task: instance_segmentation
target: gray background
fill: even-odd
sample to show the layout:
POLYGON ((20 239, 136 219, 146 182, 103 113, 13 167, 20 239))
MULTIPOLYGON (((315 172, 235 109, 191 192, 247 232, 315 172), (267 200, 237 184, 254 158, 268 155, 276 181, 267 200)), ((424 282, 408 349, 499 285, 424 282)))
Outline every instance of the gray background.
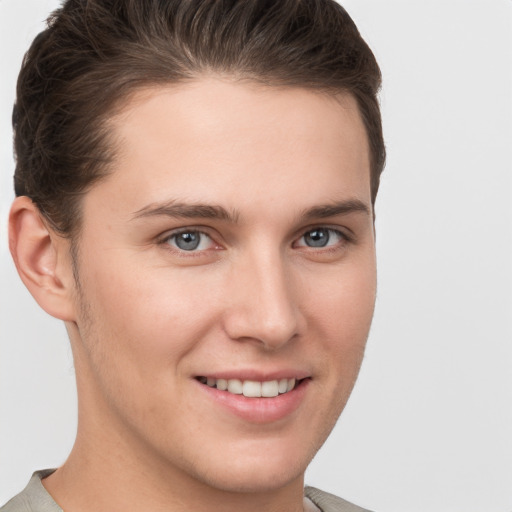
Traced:
MULTIPOLYGON (((349 0, 343 2, 377 55, 385 77, 382 104, 389 157, 377 206, 379 289, 377 309, 362 372, 348 406, 331 437, 308 470, 307 482, 380 512, 511 512, 512 508, 512 206, 511 160, 512 132, 512 1, 506 0, 349 0)), ((16 77, 23 54, 49 12, 58 4, 55 0, 0 0, 0 386, 0 504, 22 489, 34 469, 61 465, 70 449, 76 425, 76 402, 71 355, 63 326, 40 310, 18 279, 8 253, 6 227, 9 205, 13 196, 10 118, 16 77)))

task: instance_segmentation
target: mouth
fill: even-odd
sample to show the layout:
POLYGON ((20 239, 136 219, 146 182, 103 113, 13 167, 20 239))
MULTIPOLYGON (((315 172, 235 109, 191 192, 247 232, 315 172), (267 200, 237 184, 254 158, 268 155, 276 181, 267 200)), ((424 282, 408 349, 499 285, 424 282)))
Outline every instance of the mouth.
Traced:
POLYGON ((290 421, 295 417, 294 412, 298 410, 309 394, 308 389, 312 379, 311 375, 289 373, 285 375, 276 375, 278 378, 266 380, 257 380, 259 376, 250 371, 244 374, 235 375, 197 376, 195 380, 210 404, 215 404, 220 407, 217 411, 227 411, 229 415, 233 415, 247 422, 260 425, 281 424, 276 422, 284 421, 287 417, 290 421))
POLYGON ((223 391, 227 392, 234 395, 242 395, 248 398, 272 398, 289 393, 299 386, 306 379, 288 378, 264 381, 214 378, 210 377, 200 376, 195 378, 203 385, 223 391))

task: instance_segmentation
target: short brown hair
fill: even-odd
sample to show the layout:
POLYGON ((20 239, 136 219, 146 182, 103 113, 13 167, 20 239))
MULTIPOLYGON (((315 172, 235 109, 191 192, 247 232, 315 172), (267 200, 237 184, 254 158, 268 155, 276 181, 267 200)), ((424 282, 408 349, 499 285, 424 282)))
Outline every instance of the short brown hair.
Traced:
POLYGON ((64 236, 74 236, 80 225, 80 196, 107 173, 114 153, 107 125, 115 110, 129 94, 145 86, 182 82, 197 78, 206 72, 220 73, 277 86, 297 86, 333 93, 348 92, 356 98, 367 132, 370 148, 372 201, 375 199, 385 160, 380 111, 377 96, 381 83, 381 74, 373 54, 346 11, 333 0, 68 0, 48 18, 47 28, 36 37, 24 59, 17 86, 17 98, 13 113, 16 165, 14 182, 16 195, 29 196, 52 226, 64 236))

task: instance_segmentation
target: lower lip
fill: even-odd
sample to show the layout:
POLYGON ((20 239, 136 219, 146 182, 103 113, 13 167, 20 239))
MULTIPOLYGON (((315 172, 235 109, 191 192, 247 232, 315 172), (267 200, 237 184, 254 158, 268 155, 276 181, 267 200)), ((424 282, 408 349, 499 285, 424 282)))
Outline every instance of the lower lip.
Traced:
POLYGON ((292 391, 270 398, 250 398, 225 391, 219 390, 196 381, 203 391, 208 394, 209 398, 229 412, 242 419, 254 423, 269 423, 278 421, 284 419, 298 409, 304 398, 311 379, 303 379, 292 391))

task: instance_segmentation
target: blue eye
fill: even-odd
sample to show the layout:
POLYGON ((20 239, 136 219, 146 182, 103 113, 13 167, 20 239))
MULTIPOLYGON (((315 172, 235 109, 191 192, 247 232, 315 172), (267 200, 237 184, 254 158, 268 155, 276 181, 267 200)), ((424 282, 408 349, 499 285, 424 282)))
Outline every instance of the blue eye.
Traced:
POLYGON ((183 231, 179 233, 172 234, 167 240, 167 243, 183 251, 188 251, 188 252, 208 249, 211 245, 212 241, 210 237, 204 233, 197 231, 191 230, 189 231, 183 231))
POLYGON ((346 237, 339 231, 334 229, 319 227, 320 228, 315 228, 305 233, 298 241, 297 245, 302 247, 321 248, 330 247, 340 243, 340 241, 346 240, 346 237))

